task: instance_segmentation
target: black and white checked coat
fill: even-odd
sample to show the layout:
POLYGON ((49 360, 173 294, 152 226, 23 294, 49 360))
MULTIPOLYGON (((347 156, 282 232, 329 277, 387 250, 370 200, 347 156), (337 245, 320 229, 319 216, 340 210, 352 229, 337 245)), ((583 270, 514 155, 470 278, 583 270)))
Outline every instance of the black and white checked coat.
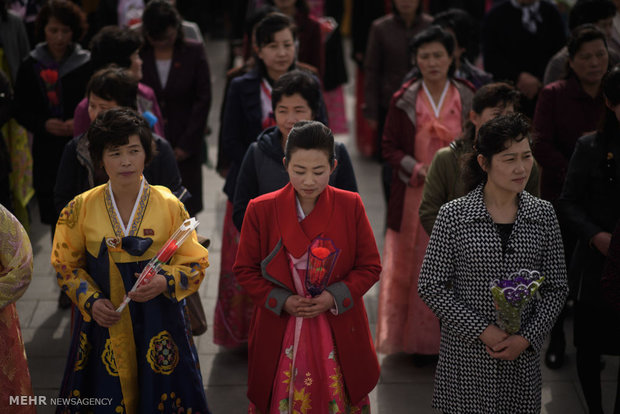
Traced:
POLYGON ((481 185, 467 195, 442 206, 432 232, 421 271, 418 288, 419 295, 441 321, 441 345, 434 386, 433 407, 448 413, 539 413, 541 402, 540 350, 546 337, 563 306, 568 292, 565 263, 560 231, 554 210, 549 202, 538 199, 524 191, 519 196, 518 213, 504 254, 499 233, 486 208, 483 199, 483 186, 481 185), (540 288, 541 299, 529 303, 523 312, 521 334, 532 345, 514 361, 497 360, 488 355, 479 336, 489 324, 495 323, 496 316, 489 285, 494 279, 504 277, 521 269, 538 270, 546 278, 540 288))

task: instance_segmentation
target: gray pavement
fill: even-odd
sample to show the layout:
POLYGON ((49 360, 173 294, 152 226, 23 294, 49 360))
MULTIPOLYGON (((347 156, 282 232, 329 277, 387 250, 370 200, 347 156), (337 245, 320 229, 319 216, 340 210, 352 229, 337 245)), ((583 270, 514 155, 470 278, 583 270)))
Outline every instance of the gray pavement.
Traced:
MULTIPOLYGON (((35 395, 39 396, 56 397, 60 386, 70 337, 70 312, 57 309, 58 288, 50 262, 51 244, 49 228, 38 223, 38 212, 33 210, 34 221, 30 235, 35 255, 34 273, 31 285, 17 304, 35 395)), ((404 354, 380 355, 381 377, 377 386, 371 394, 372 412, 376 414, 435 413, 430 407, 433 387, 434 366, 419 368, 414 365, 411 356, 404 354)), ((247 412, 246 385, 247 356, 245 350, 228 350, 213 344, 211 329, 203 335, 195 338, 200 358, 201 368, 209 406, 214 414, 239 414, 247 412)), ((204 210, 198 216, 200 223, 199 232, 212 240, 209 255, 210 266, 200 290, 208 321, 212 323, 216 298, 220 264, 221 230, 226 200, 222 192, 223 180, 213 169, 204 167, 204 210)), ((568 348, 565 366, 555 372, 543 368, 543 382, 542 413, 557 414, 580 414, 586 411, 575 368, 575 351, 572 345, 571 320, 566 320, 568 348)), ((380 183, 380 165, 359 156, 352 136, 340 135, 336 138, 345 143, 351 154, 360 190, 380 250, 382 252, 385 208, 380 183)), ((211 66, 214 97, 209 123, 214 132, 208 137, 210 161, 215 164, 219 112, 225 80, 226 43, 222 41, 208 41, 207 49, 211 66)), ((607 412, 612 413, 619 363, 618 357, 605 357, 605 367, 602 372, 604 408, 607 412)), ((378 283, 365 297, 372 332, 375 327, 378 292, 378 283)), ((348 118, 352 120, 353 87, 351 81, 346 90, 348 118)), ((55 407, 39 406, 38 413, 53 413, 55 407)), ((351 78, 355 72, 350 68, 351 78)))

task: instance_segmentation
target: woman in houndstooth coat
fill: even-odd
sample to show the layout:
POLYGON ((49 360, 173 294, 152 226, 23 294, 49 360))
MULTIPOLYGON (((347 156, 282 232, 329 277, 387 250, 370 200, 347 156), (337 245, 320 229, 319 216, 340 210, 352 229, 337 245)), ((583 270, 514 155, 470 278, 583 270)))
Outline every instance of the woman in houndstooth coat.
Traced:
POLYGON ((420 275, 418 288, 420 296, 441 320, 441 345, 435 380, 433 407, 447 413, 539 413, 541 408, 541 389, 540 350, 546 337, 563 306, 568 292, 561 236, 554 211, 550 203, 536 198, 524 191, 533 163, 530 146, 529 123, 521 114, 510 114, 493 119, 481 127, 471 159, 466 168, 470 173, 469 194, 446 204, 441 208, 433 229, 420 275), (496 325, 496 313, 490 289, 493 280, 506 277, 520 269, 538 270, 545 278, 539 290, 540 297, 529 302, 522 313, 521 330, 510 336, 496 325))

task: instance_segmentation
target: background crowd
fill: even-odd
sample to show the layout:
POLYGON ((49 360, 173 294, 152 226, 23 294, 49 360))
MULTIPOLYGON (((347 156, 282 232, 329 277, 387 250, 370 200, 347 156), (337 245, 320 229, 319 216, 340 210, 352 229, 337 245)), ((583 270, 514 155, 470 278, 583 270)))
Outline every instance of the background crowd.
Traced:
MULTIPOLYGON (((222 225, 222 250, 213 334, 215 344, 230 348, 244 348, 250 338, 255 302, 233 272, 247 207, 253 198, 285 187, 289 180, 283 160, 288 137, 296 121, 320 120, 336 134, 351 134, 360 153, 380 164, 386 223, 374 346, 380 354, 409 353, 417 366, 435 364, 442 352, 440 312, 418 293, 418 281, 440 206, 467 193, 461 170, 464 157, 480 149, 476 145, 481 126, 497 117, 523 114, 531 127, 533 164, 524 186, 529 193, 549 202, 558 220, 569 289, 567 301, 557 299, 560 309, 540 360, 550 369, 561 369, 568 346, 576 346, 578 378, 590 413, 602 413, 600 373, 604 355, 620 355, 620 326, 617 322, 620 210, 620 66, 620 1, 606 0, 549 1, 545 0, 347 0, 235 0, 228 3, 154 0, 0 0, 0 203, 28 230, 33 220, 48 225, 53 241, 60 212, 76 195, 112 180, 104 165, 91 157, 89 127, 108 110, 127 108, 143 116, 152 134, 153 158, 143 169, 148 184, 165 186, 180 200, 191 217, 202 211, 211 191, 223 191, 227 199, 222 225), (211 71, 202 35, 229 37, 230 45, 224 101, 212 102, 211 71), (209 163, 207 135, 218 140, 217 171, 225 180, 224 188, 204 190, 203 167, 209 163), (355 81, 355 118, 347 120, 343 87, 351 76, 355 81), (210 111, 218 111, 220 131, 212 131, 207 122, 210 111), (351 56, 344 54, 343 40, 351 36, 351 56), (567 343, 565 329, 574 329, 574 344, 567 343), (353 59, 356 73, 347 73, 345 62, 353 59), (39 218, 31 215, 36 202, 39 218)), ((357 193, 357 182, 346 145, 335 143, 335 167, 329 185, 357 193)), ((25 283, 12 276, 11 298, 3 309, 20 297, 25 283)), ((60 291, 59 307, 80 305, 60 291)), ((0 276, 8 281, 8 263, 0 262, 0 276)), ((615 412, 620 412, 620 388, 616 393, 615 412)))

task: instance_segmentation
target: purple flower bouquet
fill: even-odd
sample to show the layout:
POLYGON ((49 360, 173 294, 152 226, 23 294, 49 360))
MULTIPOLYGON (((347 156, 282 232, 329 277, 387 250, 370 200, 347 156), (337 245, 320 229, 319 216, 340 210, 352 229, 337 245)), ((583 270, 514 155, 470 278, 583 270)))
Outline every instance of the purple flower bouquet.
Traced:
POLYGON ((521 314, 526 304, 531 301, 534 296, 538 294, 538 290, 544 279, 537 270, 531 271, 526 269, 522 269, 505 279, 497 279, 492 282, 491 287, 491 291, 497 312, 497 321, 499 326, 509 334, 516 334, 521 328, 521 314))

